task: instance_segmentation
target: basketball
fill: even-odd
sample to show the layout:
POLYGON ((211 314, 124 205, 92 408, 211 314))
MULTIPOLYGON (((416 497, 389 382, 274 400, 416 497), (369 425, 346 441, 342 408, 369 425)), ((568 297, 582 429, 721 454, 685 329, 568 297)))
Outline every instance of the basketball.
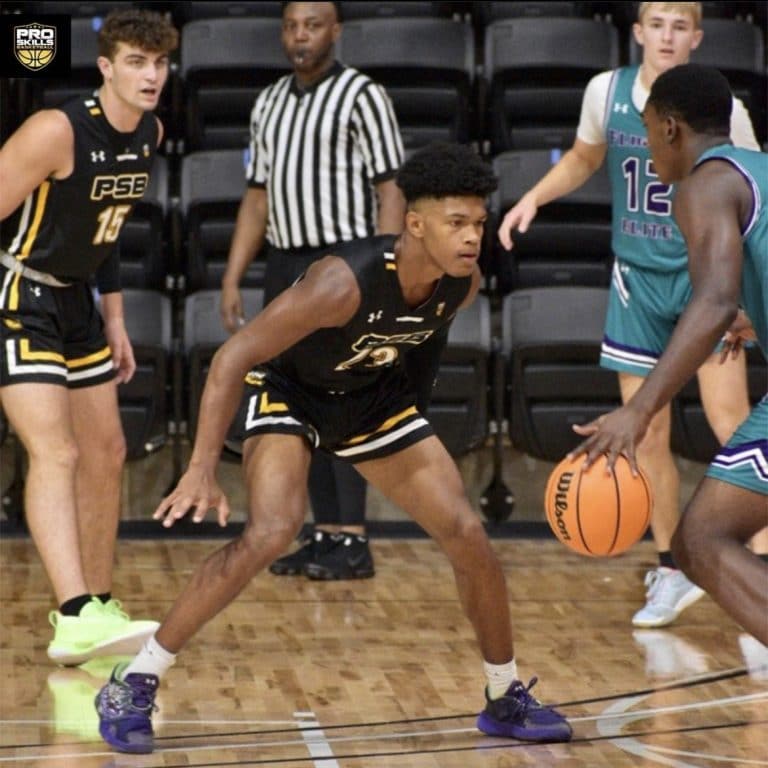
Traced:
POLYGON ((649 525, 652 506, 651 484, 641 470, 639 476, 633 477, 627 458, 619 455, 612 474, 606 474, 606 456, 601 456, 585 473, 580 470, 586 457, 580 456, 573 460, 566 458, 555 467, 548 480, 545 496, 545 509, 548 522, 557 539, 577 553, 594 557, 613 556, 623 553, 640 540, 649 525))
POLYGON ((54 54, 54 50, 26 49, 17 51, 18 58, 25 66, 37 69, 44 67, 50 62, 54 54))

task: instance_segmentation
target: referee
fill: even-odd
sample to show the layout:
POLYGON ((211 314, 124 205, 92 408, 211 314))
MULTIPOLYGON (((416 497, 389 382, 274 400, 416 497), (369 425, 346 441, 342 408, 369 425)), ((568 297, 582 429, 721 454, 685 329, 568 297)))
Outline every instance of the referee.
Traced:
MULTIPOLYGON (((265 304, 286 288, 314 261, 333 250, 336 243, 383 234, 398 234, 403 226, 404 202, 393 178, 404 157, 397 120, 385 90, 362 73, 335 60, 334 46, 341 33, 340 3, 334 2, 289 2, 283 4, 282 45, 294 70, 259 93, 251 115, 250 161, 247 171, 248 187, 240 206, 222 286, 221 314, 225 326, 233 332, 244 319, 239 284, 247 268, 266 241, 265 304)), ((353 579, 374 576, 374 565, 365 533, 365 482, 351 465, 317 452, 309 474, 309 493, 316 526, 296 552, 274 562, 270 570, 277 575, 303 574, 313 579, 353 579)))

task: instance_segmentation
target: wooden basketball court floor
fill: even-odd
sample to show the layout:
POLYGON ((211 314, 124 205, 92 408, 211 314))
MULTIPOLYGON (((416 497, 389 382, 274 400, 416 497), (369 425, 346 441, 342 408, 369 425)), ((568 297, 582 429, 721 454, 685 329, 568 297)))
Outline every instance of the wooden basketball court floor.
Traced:
MULTIPOLYGON (((581 768, 768 766, 768 667, 751 640, 706 597, 684 613, 672 629, 633 631, 629 620, 643 598, 642 577, 655 558, 647 541, 620 558, 593 560, 568 553, 556 540, 494 540, 506 572, 516 629, 518 666, 523 677, 539 676, 534 692, 546 702, 557 702, 573 723, 574 739, 569 745, 535 745, 483 736, 473 726, 482 702, 482 668, 469 625, 461 613, 449 567, 431 540, 374 540, 377 575, 368 581, 325 583, 260 574, 234 604, 213 620, 184 650, 162 685, 156 714, 157 752, 138 757, 113 753, 98 738, 92 700, 115 660, 97 660, 78 668, 57 668, 48 661, 50 590, 29 539, 0 540, 0 767, 91 768, 143 768, 251 766, 295 766, 310 768, 508 768, 514 766, 581 768)), ((196 563, 222 541, 166 539, 120 541, 115 590, 135 616, 161 617, 196 563)))

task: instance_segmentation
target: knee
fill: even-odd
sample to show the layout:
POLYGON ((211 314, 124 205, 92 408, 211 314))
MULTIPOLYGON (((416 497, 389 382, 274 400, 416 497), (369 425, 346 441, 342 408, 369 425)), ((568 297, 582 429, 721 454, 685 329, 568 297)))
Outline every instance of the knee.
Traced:
POLYGON ((454 567, 473 567, 476 563, 491 560, 493 555, 487 535, 480 518, 470 510, 468 513, 457 515, 453 525, 447 535, 438 542, 452 561, 454 567))
POLYGON ((127 453, 127 446, 125 436, 120 428, 104 435, 98 446, 98 450, 95 452, 96 460, 101 464, 108 461, 108 466, 117 471, 121 470, 126 459, 127 453))
POLYGON ((670 550, 676 565, 692 580, 699 583, 706 579, 707 571, 712 568, 712 549, 709 534, 704 531, 701 526, 695 523, 695 517, 686 509, 673 535, 670 546, 670 550))
POLYGON ((66 437, 61 439, 47 440, 39 440, 25 446, 30 464, 30 470, 34 471, 35 468, 45 468, 74 473, 80 459, 80 453, 74 438, 66 437))
POLYGON ((298 507, 288 504, 276 515, 265 515, 253 509, 242 535, 243 543, 248 548, 259 551, 270 563, 282 555, 296 537, 304 521, 304 512, 303 505, 299 513, 298 507))

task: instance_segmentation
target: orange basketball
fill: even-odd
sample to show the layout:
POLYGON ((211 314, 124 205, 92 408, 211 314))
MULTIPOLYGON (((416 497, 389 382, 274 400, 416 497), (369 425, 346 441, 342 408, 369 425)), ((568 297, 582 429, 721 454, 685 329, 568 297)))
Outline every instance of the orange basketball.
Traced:
POLYGON ((641 470, 639 477, 632 476, 629 463, 622 455, 617 459, 613 473, 606 475, 606 459, 603 455, 585 472, 580 470, 586 457, 580 456, 572 461, 566 458, 555 467, 548 480, 545 496, 545 509, 548 523, 558 539, 569 548, 581 554, 598 557, 618 555, 626 551, 642 537, 649 525, 652 506, 651 484, 641 470))

